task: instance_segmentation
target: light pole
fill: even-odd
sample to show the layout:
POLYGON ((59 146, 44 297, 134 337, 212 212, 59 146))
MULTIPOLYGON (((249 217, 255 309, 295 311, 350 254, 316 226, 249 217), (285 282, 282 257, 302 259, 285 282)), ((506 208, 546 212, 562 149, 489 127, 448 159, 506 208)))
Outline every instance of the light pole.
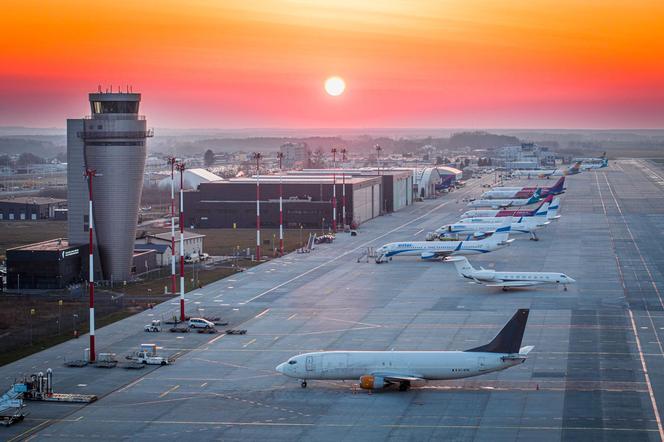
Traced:
POLYGON ((379 176, 380 174, 380 153, 382 150, 381 146, 377 144, 374 147, 376 151, 377 155, 377 170, 379 176))
POLYGON ((284 253, 283 230, 283 197, 282 180, 283 176, 282 161, 284 156, 283 152, 278 152, 277 157, 279 161, 280 176, 279 185, 279 221, 280 225, 279 232, 279 248, 280 254, 282 257, 284 253))
POLYGON ((332 196, 332 231, 336 234, 336 221, 337 223, 336 202, 336 157, 337 149, 332 147, 331 151, 333 155, 333 182, 332 191, 333 189, 332 196))
POLYGON ((174 174, 175 176, 176 157, 168 157, 168 163, 171 167, 171 291, 174 295, 177 289, 176 286, 176 269, 175 246, 175 202, 174 195, 175 181, 174 174))
POLYGON ((261 256, 260 231, 260 174, 259 176, 260 168, 260 160, 262 156, 259 152, 254 152, 253 157, 256 161, 256 236, 256 258, 257 262, 260 262, 261 256))
POLYGON ((184 182, 183 178, 185 169, 185 165, 183 161, 175 166, 180 173, 180 209, 179 214, 180 236, 180 248, 179 252, 180 260, 180 319, 183 323, 185 320, 185 301, 184 297, 185 289, 184 262, 184 211, 183 192, 184 182))
POLYGON ((89 333, 90 345, 89 362, 95 362, 96 358, 95 347, 95 323, 94 300, 94 264, 93 241, 93 228, 94 224, 93 219, 93 177, 96 176, 96 170, 92 169, 86 169, 85 174, 88 180, 89 200, 89 283, 89 317, 90 329, 89 333))
MULTIPOLYGON (((345 178, 345 174, 342 169, 342 221, 344 229, 347 224, 346 213, 346 195, 345 178)), ((345 163, 346 159, 347 150, 344 146, 340 151, 342 155, 342 162, 345 163)))

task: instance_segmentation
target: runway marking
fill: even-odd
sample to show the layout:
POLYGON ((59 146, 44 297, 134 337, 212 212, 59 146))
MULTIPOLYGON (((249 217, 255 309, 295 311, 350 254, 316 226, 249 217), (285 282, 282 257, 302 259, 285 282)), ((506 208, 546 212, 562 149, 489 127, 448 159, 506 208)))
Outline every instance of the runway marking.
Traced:
POLYGON ((649 394, 658 429, 659 431, 660 439, 664 441, 664 430, 661 422, 655 397, 650 380, 650 378, 642 351, 641 346, 632 311, 628 310, 629 315, 633 330, 635 335, 637 348, 644 375, 648 389, 649 394))
POLYGON ((134 381, 118 390, 118 392, 123 392, 136 385, 146 378, 142 377, 134 381))
POLYGON ((200 387, 202 388, 208 385, 208 382, 205 382, 201 384, 200 387))
POLYGON ((256 338, 255 338, 251 340, 242 346, 244 348, 245 348, 250 345, 256 342, 256 338))
POLYGON ((414 232, 413 236, 416 236, 420 233, 424 231, 424 229, 422 229, 418 230, 415 234, 414 232))
POLYGON ((179 388, 180 388, 180 385, 175 385, 175 386, 168 390, 164 392, 159 395, 159 398, 163 398, 164 397, 170 393, 173 392, 179 388))
MULTIPOLYGON (((212 344, 214 343, 225 336, 226 336, 226 333, 224 333, 212 339, 205 344, 207 345, 212 344)), ((196 347, 198 348, 191 349, 194 350, 201 347, 196 347)))
POLYGON ((256 319, 257 319, 263 316, 269 312, 270 310, 270 308, 267 308, 253 318, 256 319))
POLYGON ((40 428, 45 426, 51 422, 50 418, 49 420, 44 421, 36 426, 29 429, 9 440, 6 442, 12 442, 16 441, 21 440, 30 433, 36 433, 40 428))
POLYGON ((287 320, 289 321, 297 316, 297 313, 295 313, 291 315, 287 320))

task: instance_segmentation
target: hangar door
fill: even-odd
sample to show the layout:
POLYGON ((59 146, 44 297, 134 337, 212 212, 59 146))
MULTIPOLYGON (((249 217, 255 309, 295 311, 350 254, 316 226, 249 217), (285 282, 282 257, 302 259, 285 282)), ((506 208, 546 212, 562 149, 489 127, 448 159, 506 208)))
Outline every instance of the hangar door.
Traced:
POLYGON ((355 189, 353 195, 353 220, 360 224, 372 218, 372 187, 366 187, 359 189, 355 189))

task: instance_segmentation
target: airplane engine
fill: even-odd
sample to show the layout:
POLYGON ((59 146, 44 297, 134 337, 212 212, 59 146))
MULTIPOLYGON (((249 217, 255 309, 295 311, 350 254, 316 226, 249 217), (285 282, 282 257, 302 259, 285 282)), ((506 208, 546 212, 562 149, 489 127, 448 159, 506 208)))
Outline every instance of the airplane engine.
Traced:
POLYGON ((378 389, 385 388, 386 384, 383 377, 379 376, 369 375, 365 375, 360 378, 360 387, 363 389, 378 389))
POLYGON ((432 259, 436 258, 436 254, 431 252, 422 252, 420 256, 421 256, 421 259, 432 259))

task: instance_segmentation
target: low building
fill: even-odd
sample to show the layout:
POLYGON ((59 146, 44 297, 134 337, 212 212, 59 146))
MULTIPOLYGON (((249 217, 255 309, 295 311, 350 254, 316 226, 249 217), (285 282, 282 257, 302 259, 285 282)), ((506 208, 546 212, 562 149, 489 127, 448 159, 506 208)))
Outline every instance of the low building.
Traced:
POLYGON ((63 209, 67 207, 67 201, 63 199, 58 199, 46 197, 28 196, 26 197, 16 197, 8 199, 0 200, 0 220, 31 220, 54 219, 56 216, 56 209, 63 209))
MULTIPOLYGON (((205 169, 199 168, 194 168, 190 169, 185 169, 182 179, 185 190, 197 189, 200 184, 205 183, 225 181, 223 180, 225 179, 205 169)), ((171 177, 169 176, 160 180, 158 186, 163 189, 170 189, 171 185, 171 177)), ((180 179, 179 172, 175 172, 175 190, 178 191, 180 187, 180 179)))
POLYGON ((6 253, 7 261, 7 289, 21 290, 46 289, 62 289, 73 283, 82 281, 88 277, 84 272, 83 262, 87 263, 88 255, 88 245, 70 245, 67 239, 60 238, 8 249, 6 253))
POLYGON ((441 175, 436 167, 424 167, 426 168, 413 169, 413 187, 416 193, 417 197, 424 198, 432 198, 436 196, 436 188, 441 182, 441 175))
MULTIPOLYGON (((157 256, 160 252, 161 257, 157 257, 155 263, 163 265, 169 265, 172 256, 171 247, 171 232, 164 232, 166 233, 151 234, 144 237, 137 241, 134 248, 137 251, 145 251, 150 249, 154 249, 157 256), (165 246, 165 249, 149 246, 165 246)), ((195 254, 202 255, 204 252, 204 241, 205 235, 195 233, 185 230, 184 235, 184 256, 187 257, 195 254)), ((177 259, 179 259, 180 243, 180 233, 176 231, 175 246, 175 254, 177 259)))

